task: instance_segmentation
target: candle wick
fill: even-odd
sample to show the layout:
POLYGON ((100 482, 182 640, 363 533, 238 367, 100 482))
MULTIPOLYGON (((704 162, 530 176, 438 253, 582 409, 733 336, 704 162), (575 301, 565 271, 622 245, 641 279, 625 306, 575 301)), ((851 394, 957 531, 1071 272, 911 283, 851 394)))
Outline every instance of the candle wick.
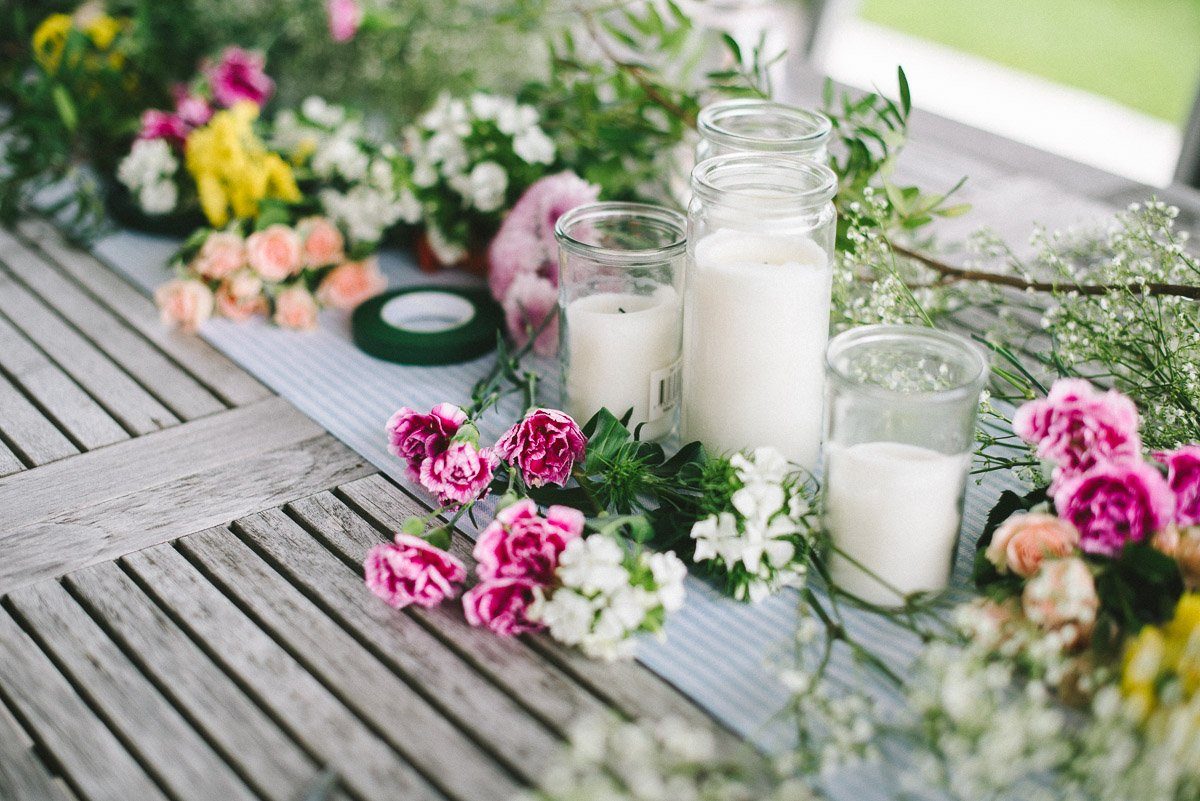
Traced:
POLYGON ((627 312, 625 310, 623 307, 618 307, 618 311, 623 314, 627 312))

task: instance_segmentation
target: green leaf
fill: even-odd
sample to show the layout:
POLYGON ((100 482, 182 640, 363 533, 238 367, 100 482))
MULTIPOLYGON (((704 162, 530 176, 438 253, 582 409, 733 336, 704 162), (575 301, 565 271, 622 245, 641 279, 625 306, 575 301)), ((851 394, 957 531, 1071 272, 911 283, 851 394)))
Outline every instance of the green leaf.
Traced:
POLYGON ((1000 574, 996 568, 986 557, 985 553, 999 527, 1015 514, 1028 511, 1048 500, 1047 488, 1038 488, 1024 495, 1020 495, 1011 491, 1004 491, 996 503, 989 512, 984 528, 977 543, 973 569, 973 577, 977 587, 981 589, 996 588, 1004 590, 1019 591, 1020 579, 1012 574, 1000 574))
POLYGON ((722 32, 721 36, 722 40, 737 63, 742 65, 743 61, 742 51, 736 40, 730 34, 722 32))
POLYGON ((76 107, 65 85, 55 83, 52 90, 52 97, 59 116, 65 128, 69 131, 74 132, 78 124, 78 116, 76 107))
POLYGON ((606 463, 611 462, 617 458, 623 445, 630 440, 631 433, 610 411, 602 408, 586 425, 583 430, 588 439, 584 463, 585 469, 589 473, 597 471, 606 463))
POLYGON ((1102 610, 1116 620, 1129 633, 1135 632, 1144 624, 1160 623, 1170 619, 1184 587, 1177 562, 1146 543, 1129 543, 1117 558, 1105 564, 1097 578, 1096 584, 1102 610))
POLYGON ((897 69, 901 107, 906 118, 911 111, 911 93, 907 78, 902 66, 898 66, 897 69))

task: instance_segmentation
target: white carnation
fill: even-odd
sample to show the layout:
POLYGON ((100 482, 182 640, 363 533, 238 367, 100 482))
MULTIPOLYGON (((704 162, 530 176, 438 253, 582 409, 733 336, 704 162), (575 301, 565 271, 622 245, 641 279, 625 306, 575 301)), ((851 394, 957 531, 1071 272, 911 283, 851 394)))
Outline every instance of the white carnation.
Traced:
POLYGON ((144 186, 161 183, 165 179, 173 179, 179 166, 178 160, 173 153, 168 142, 163 139, 140 139, 134 142, 130 152, 119 164, 117 174, 118 178, 131 192, 138 193, 144 186))

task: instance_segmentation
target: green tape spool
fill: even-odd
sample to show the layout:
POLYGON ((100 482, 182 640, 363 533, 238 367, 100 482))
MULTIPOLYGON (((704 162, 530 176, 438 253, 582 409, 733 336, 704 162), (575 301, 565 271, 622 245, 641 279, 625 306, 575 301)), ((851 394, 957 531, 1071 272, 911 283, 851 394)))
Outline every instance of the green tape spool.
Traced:
POLYGON ((406 365, 429 366, 453 364, 478 357, 494 349, 498 332, 503 326, 503 312, 484 289, 435 286, 416 286, 386 292, 359 305, 352 314, 351 325, 354 343, 364 351, 378 358, 406 365))

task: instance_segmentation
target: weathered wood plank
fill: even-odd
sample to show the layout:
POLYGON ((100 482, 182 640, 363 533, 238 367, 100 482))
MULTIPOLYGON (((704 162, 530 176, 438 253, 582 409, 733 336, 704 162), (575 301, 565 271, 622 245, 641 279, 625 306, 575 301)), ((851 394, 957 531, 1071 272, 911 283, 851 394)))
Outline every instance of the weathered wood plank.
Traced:
POLYGON ((7 446, 4 442, 0 441, 0 478, 10 475, 25 469, 25 465, 7 446))
POLYGON ((118 317, 87 294, 74 282, 64 276, 45 259, 8 232, 0 228, 0 257, 11 273, 47 303, 181 419, 190 420, 224 410, 226 406, 207 389, 127 325, 118 317))
MULTIPOLYGON (((526 641, 596 695, 631 717, 662 717, 671 715, 693 721, 700 725, 713 726, 712 719, 661 678, 635 662, 605 663, 589 659, 576 650, 559 644, 546 635, 526 637, 526 641)), ((398 531, 408 516, 428 513, 416 501, 379 474, 339 487, 338 493, 349 502, 355 510, 385 530, 398 531)), ((453 534, 451 550, 473 573, 475 561, 472 555, 473 542, 459 531, 453 534)))
MULTIPOLYGON (((521 705, 563 735, 582 717, 600 713, 607 709, 596 697, 574 682, 517 638, 497 637, 488 630, 469 626, 456 604, 445 604, 431 609, 411 607, 405 611, 445 641, 478 670, 507 691, 521 705)), ((351 568, 356 583, 361 583, 361 565, 368 550, 385 538, 380 532, 330 493, 325 492, 289 503, 287 508, 310 529, 351 568)), ((363 619, 394 618, 399 615, 371 598, 363 619)))
MULTIPOLYGON (((0 550, 6 554, 0 569, 0 592, 100 562, 243 516, 256 510, 282 504, 290 498, 328 488, 370 472, 364 461, 328 434, 223 464, 215 469, 193 472, 171 481, 89 506, 76 507, 56 516, 0 533, 0 550)), ((13 477, 19 477, 34 472, 30 469, 13 477)))
MULTIPOLYGON (((304 591, 376 656, 402 675, 411 684, 416 684, 461 728, 469 731, 528 781, 536 781, 542 775, 546 761, 557 755, 561 743, 519 706, 514 697, 536 689, 531 687, 512 692, 500 690, 413 618, 389 608, 372 595, 362 582, 361 572, 350 568, 280 510, 270 510, 235 521, 235 528, 281 572, 304 591)), ((457 609, 456 603, 445 606, 457 609)))
POLYGON ((60 431, 14 386, 4 376, 0 374, 0 432, 32 467, 79 453, 79 449, 60 431))
POLYGON ((300 798, 319 770, 309 756, 276 725, 113 561, 70 573, 64 581, 129 653, 136 654, 143 669, 221 750, 224 756, 240 769, 242 776, 263 796, 271 801, 293 801, 300 798))
POLYGON ((0 704, 0 797, 8 801, 68 801, 69 796, 50 774, 46 767, 36 756, 24 732, 19 729, 5 708, 0 704))
MULTIPOLYGON (((369 722, 391 745, 438 786, 455 798, 511 797, 520 786, 488 756, 408 684, 364 650, 362 646, 229 531, 214 529, 187 537, 177 543, 182 552, 200 564, 209 577, 243 606, 363 719, 369 722), (397 730, 395 721, 406 721, 402 732, 397 730), (422 732, 420 737, 407 736, 412 731, 422 732)), ((458 687, 459 692, 473 692, 467 687, 458 687)))
MULTIPOLYGON (((9 600, 83 693, 125 740, 143 758, 170 793, 182 801, 220 799, 252 801, 254 795, 224 761, 187 722, 56 581, 46 581, 9 594, 9 600)), ((87 743, 77 743, 75 747, 86 747, 87 743)))
POLYGON ((33 735, 56 759, 73 783, 89 801, 166 801, 166 797, 98 717, 88 707, 45 655, 6 611, 0 609, 0 682, 7 700, 18 711, 33 735))
POLYGON ((41 301, 19 284, 4 270, 0 268, 0 310, 14 326, 20 329, 95 398, 116 419, 129 431, 139 435, 177 424, 179 419, 41 301))
MULTIPOLYGON (((171 546, 161 545, 125 557, 124 561, 161 604, 168 608, 219 663, 271 711, 308 750, 341 774, 343 784, 366 799, 393 798, 419 801, 443 798, 411 766, 400 759, 387 744, 348 711, 330 692, 171 546)), ((406 729, 404 720, 390 721, 393 728, 406 729)), ((417 738, 424 736, 420 731, 411 733, 417 738)))
POLYGON ((20 232, 35 243, 69 275, 92 293, 98 300, 121 316, 126 322, 182 366, 230 405, 244 405, 271 396, 270 390, 200 338, 164 326, 152 301, 92 255, 69 245, 48 221, 30 218, 17 225, 20 232))
POLYGON ((6 320, 0 317, 0 367, 78 444, 89 450, 130 438, 129 433, 77 384, 6 320))

